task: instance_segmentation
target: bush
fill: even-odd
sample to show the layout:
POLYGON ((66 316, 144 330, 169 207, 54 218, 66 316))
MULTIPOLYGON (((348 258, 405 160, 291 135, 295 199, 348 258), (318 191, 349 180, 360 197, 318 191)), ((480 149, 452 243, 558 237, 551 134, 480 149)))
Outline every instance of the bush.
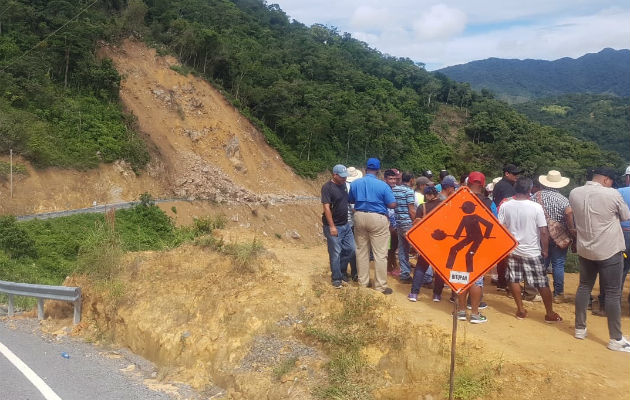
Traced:
POLYGON ((6 252, 11 258, 36 257, 37 253, 33 239, 29 235, 28 233, 17 224, 15 217, 9 216, 0 217, 0 248, 6 252))

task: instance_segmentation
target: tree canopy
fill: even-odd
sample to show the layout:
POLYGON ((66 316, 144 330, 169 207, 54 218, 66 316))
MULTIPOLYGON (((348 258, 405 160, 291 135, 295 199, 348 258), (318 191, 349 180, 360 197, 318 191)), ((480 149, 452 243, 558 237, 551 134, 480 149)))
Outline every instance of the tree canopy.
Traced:
POLYGON ((133 129, 132 118, 123 114, 117 97, 120 78, 109 60, 98 60, 95 50, 99 39, 114 41, 133 34, 164 52, 175 54, 188 69, 212 82, 261 129, 268 141, 298 173, 310 177, 338 163, 361 166, 369 156, 381 157, 384 166, 414 171, 448 168, 457 174, 473 169, 495 174, 504 162, 518 162, 535 172, 544 165, 562 165, 569 173, 584 176, 587 167, 605 164, 618 167, 622 161, 599 150, 597 146, 577 140, 565 132, 533 123, 504 103, 494 100, 491 91, 474 92, 469 84, 456 83, 443 74, 426 72, 421 63, 386 55, 332 27, 315 24, 309 27, 291 19, 276 5, 257 0, 101 0, 72 20, 86 5, 84 1, 10 0, 8 11, 0 16, 0 74, 2 118, 0 152, 13 146, 39 166, 58 165, 83 169, 122 157, 140 168, 149 158, 133 129), (437 109, 446 105, 469 115, 468 125, 456 142, 450 142, 432 132, 437 109), (43 39, 67 22, 63 30, 40 43, 43 39))

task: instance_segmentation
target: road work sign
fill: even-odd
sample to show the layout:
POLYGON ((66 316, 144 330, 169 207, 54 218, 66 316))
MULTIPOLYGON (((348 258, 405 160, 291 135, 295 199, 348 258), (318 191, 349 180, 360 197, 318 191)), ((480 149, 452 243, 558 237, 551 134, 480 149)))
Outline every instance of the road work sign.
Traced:
POLYGON ((459 294, 473 284, 499 261, 509 254, 518 244, 512 235, 503 227, 492 213, 468 187, 462 187, 450 196, 408 231, 407 239, 451 288, 459 294))

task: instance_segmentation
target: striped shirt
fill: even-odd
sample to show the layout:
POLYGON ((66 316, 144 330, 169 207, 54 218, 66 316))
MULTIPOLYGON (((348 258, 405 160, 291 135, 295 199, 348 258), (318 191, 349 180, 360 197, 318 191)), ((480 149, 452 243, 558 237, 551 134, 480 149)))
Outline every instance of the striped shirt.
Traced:
POLYGON ((395 197, 397 205, 395 209, 395 215, 396 223, 397 227, 404 228, 408 228, 412 226, 412 222, 411 218, 409 214, 409 205, 414 206, 415 198, 414 191, 410 187, 403 185, 398 185, 393 188, 394 197, 395 197))

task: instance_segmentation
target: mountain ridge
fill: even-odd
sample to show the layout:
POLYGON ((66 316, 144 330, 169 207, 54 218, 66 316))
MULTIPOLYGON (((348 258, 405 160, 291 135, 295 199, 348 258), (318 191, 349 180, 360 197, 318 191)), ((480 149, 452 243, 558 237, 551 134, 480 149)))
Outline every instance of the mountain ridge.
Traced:
POLYGON ((494 57, 449 67, 435 71, 457 81, 470 83, 474 90, 488 89, 496 94, 498 98, 514 104, 534 99, 572 93, 612 94, 621 97, 630 97, 630 50, 626 49, 617 50, 610 48, 605 48, 596 53, 589 53, 577 58, 564 57, 553 61, 530 59, 503 59, 494 57))

